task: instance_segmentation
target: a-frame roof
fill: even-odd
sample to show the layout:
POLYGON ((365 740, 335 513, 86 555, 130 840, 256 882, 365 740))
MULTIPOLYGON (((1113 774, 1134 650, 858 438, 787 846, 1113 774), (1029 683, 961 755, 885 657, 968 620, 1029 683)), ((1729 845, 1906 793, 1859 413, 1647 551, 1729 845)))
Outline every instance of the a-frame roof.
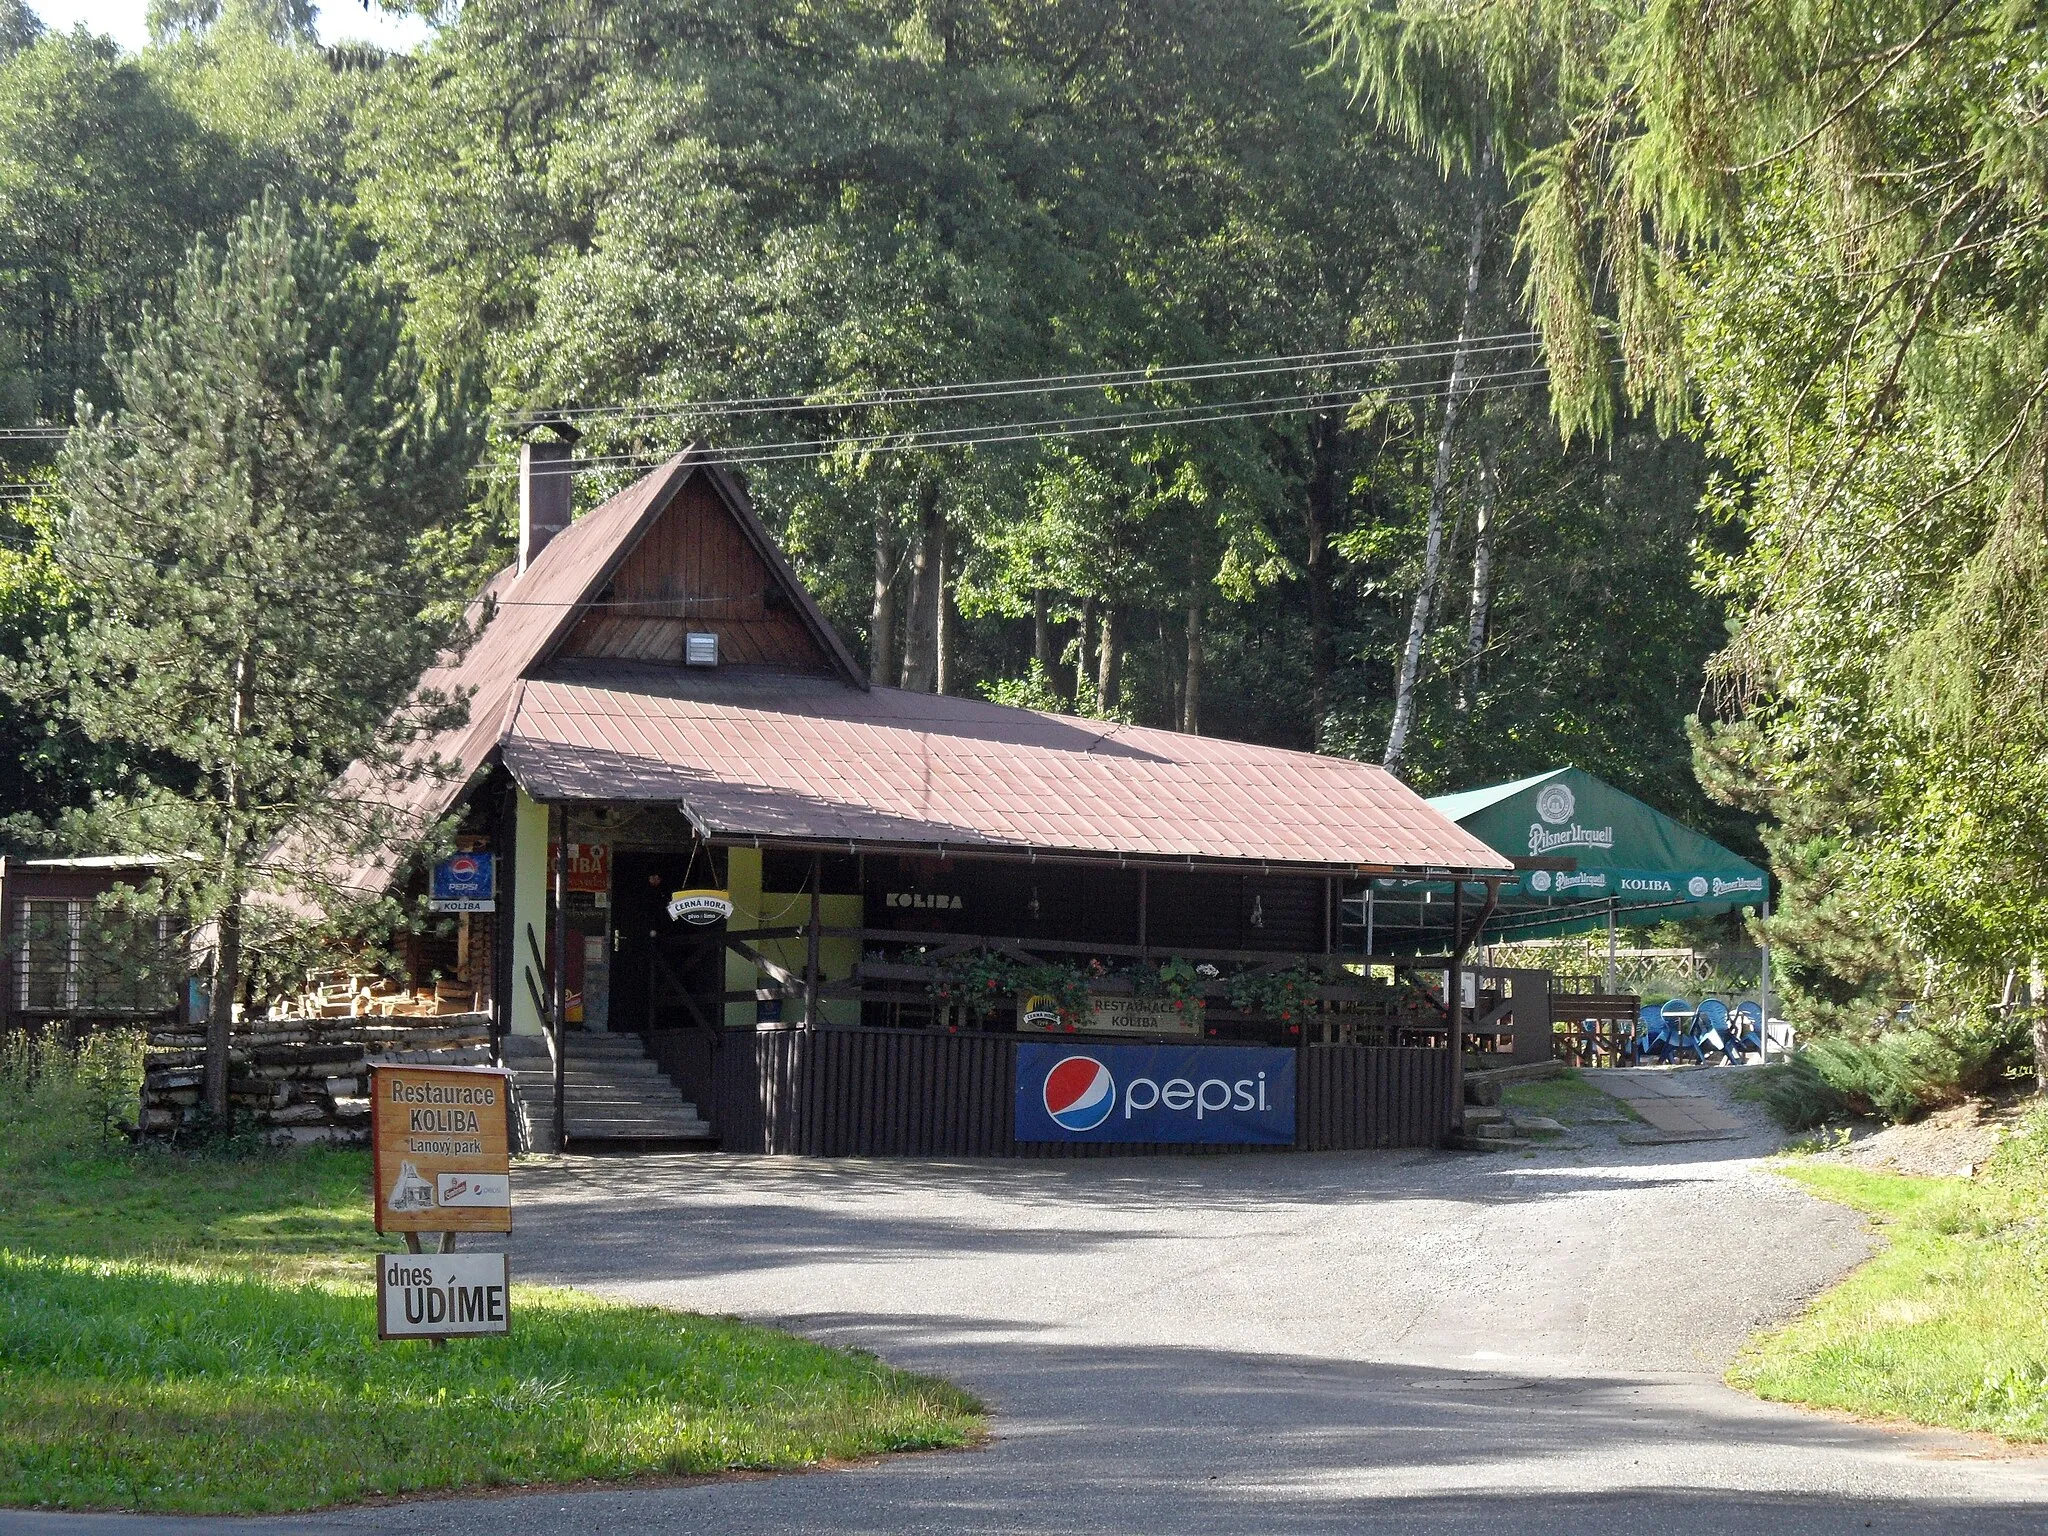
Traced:
MULTIPOLYGON (((457 806, 465 789, 496 752, 515 714, 524 680, 548 660, 595 603, 638 544, 693 478, 702 477, 766 568, 781 597, 797 615, 835 676, 848 688, 866 689, 866 676, 761 523, 745 490, 730 473, 690 449, 676 455, 558 533, 521 572, 509 566, 497 573, 470 606, 468 618, 483 631, 464 654, 424 673, 419 689, 469 701, 467 722, 416 744, 404 755, 412 777, 383 783, 359 763, 347 772, 364 793, 396 814, 403 831, 421 830, 457 806)), ((381 863, 350 870, 342 883, 353 888, 379 888, 381 863)))
MULTIPOLYGON (((556 535, 523 573, 501 572, 480 597, 494 612, 470 651, 423 676, 422 687, 469 696, 469 722, 413 749, 413 763, 439 768, 393 786, 356 767, 362 799, 400 813, 400 833, 451 812, 480 771, 499 759, 525 792, 539 801, 658 802, 681 807, 709 837, 887 848, 1146 859, 1498 877, 1512 865, 1378 766, 1276 748, 1009 708, 980 700, 872 689, 727 472, 683 453, 556 535), (763 651, 753 663, 686 668, 677 649, 654 655, 701 611, 733 615, 743 607, 763 651)), ((391 873, 378 862, 348 872, 346 885, 381 890, 391 873)))

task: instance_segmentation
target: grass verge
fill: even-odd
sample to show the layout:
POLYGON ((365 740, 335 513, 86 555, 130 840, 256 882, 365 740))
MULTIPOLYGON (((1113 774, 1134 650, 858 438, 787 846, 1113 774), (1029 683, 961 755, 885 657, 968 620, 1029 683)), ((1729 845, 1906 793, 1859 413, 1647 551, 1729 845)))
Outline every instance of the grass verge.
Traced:
POLYGON ((1552 1117, 1569 1126, 1619 1115, 1632 1121, 1640 1118, 1624 1101, 1609 1095, 1585 1081, 1575 1069, 1568 1069, 1560 1076, 1508 1085, 1503 1091, 1503 1103, 1506 1108, 1552 1117))
POLYGON ((1812 1159, 1791 1159, 1783 1171, 1811 1192, 1867 1213, 1885 1240, 1884 1250, 1813 1304, 1798 1320, 1753 1341, 1730 1370, 1730 1381, 1765 1398, 1956 1429, 1988 1432, 2014 1441, 2048 1441, 2048 1327, 2043 1323, 2048 1277, 2048 1110, 2003 1145, 1977 1180, 1920 1177, 1864 1170, 1812 1159))
POLYGON ((79 1074, 48 1058, 32 1072, 0 1070, 0 1505, 222 1513, 298 1510, 379 1495, 800 1466, 888 1451, 966 1445, 980 1432, 979 1406, 962 1391, 875 1360, 737 1321, 616 1305, 560 1290, 514 1286, 510 1337, 453 1341, 444 1349, 376 1341, 371 1257, 394 1243, 370 1228, 367 1153, 328 1149, 279 1154, 170 1153, 102 1141, 79 1074))

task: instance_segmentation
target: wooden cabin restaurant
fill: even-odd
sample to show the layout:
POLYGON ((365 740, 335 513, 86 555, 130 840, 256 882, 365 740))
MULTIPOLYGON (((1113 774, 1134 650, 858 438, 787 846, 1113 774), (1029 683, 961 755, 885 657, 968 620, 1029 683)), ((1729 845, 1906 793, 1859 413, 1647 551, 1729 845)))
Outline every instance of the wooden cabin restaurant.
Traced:
MULTIPOLYGON (((423 682, 471 691, 469 723, 422 748, 456 769, 366 791, 419 819, 459 815, 458 854, 432 872, 438 931, 413 946, 414 980, 467 985, 491 1015, 494 1049, 514 1069, 536 1146, 683 1143, 760 1153, 1013 1156, 1238 1145, 1308 1148, 1443 1144, 1459 1124, 1464 1031, 1511 1028, 1499 989, 1477 990, 1461 959, 1510 863, 1375 765, 871 685, 725 470, 684 453, 572 523, 564 448, 530 443, 523 454, 521 557, 486 589, 494 614, 470 651, 423 682), (1457 914, 1433 954, 1366 954, 1352 899, 1377 877, 1445 881, 1457 914), (649 1063, 686 1116, 622 1108, 607 1086, 629 1066, 644 1085, 649 1063)), ((368 866, 350 879, 372 890, 392 877, 368 866)))

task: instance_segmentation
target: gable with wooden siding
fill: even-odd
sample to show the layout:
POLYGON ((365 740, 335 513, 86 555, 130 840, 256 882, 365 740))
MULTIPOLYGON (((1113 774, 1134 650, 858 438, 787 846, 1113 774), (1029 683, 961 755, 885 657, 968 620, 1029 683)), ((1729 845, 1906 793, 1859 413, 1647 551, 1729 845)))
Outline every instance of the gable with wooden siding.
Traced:
POLYGON ((681 664, 686 633, 716 633, 721 664, 764 665, 822 675, 834 674, 835 663, 808 628, 780 573, 772 569, 706 473, 688 479, 627 555, 556 653, 560 656, 681 664))

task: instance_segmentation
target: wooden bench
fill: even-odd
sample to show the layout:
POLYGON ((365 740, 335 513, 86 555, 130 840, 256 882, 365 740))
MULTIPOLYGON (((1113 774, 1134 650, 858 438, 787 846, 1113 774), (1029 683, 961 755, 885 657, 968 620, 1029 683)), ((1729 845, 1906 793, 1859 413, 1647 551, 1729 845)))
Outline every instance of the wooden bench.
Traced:
POLYGON ((1626 1066, 1638 1025, 1641 998, 1630 994, 1556 993, 1549 998, 1556 1055, 1576 1066, 1626 1066))

